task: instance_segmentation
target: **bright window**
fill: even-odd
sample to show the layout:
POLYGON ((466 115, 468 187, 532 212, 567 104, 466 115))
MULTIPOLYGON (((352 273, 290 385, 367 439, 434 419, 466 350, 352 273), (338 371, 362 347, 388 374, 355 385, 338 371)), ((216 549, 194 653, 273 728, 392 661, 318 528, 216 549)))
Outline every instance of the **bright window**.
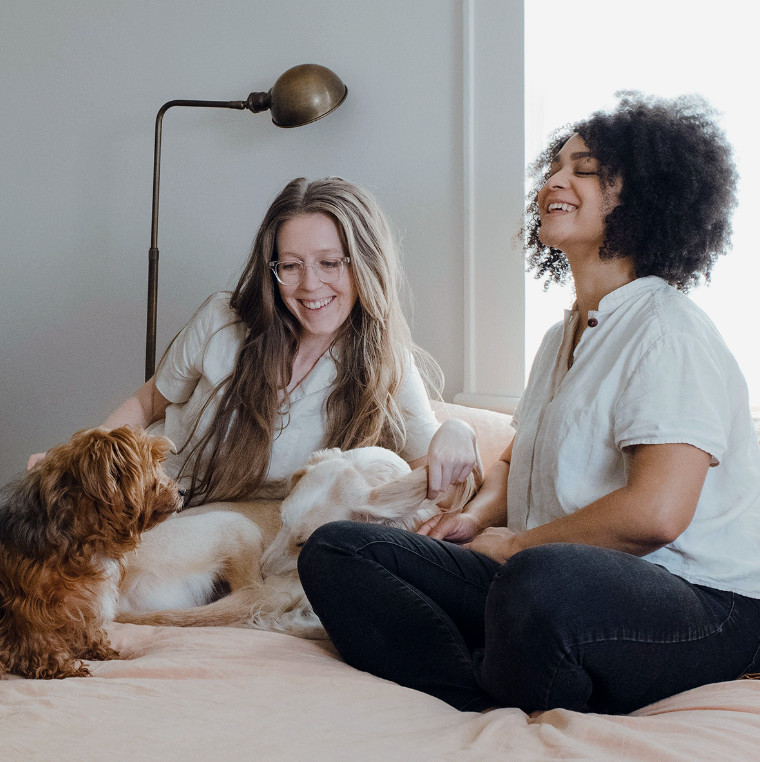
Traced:
MULTIPOLYGON (((635 90, 668 97, 691 92, 703 95, 723 114, 722 123, 733 146, 740 175, 739 205, 734 218, 733 250, 714 266, 711 285, 694 289, 690 295, 711 317, 736 357, 746 377, 753 406, 760 406, 760 295, 756 266, 759 257, 757 237, 750 234, 760 200, 760 155, 757 138, 759 108, 756 93, 757 52, 754 4, 737 0, 717 2, 669 2, 665 0, 639 0, 635 3, 620 3, 607 0, 580 0, 575 3, 546 0, 525 3, 526 105, 526 161, 533 161, 554 129, 615 103, 615 90, 635 90)), ((526 362, 528 370, 546 328, 562 318, 562 310, 574 301, 570 289, 552 286, 547 293, 529 273, 526 288, 526 362)))

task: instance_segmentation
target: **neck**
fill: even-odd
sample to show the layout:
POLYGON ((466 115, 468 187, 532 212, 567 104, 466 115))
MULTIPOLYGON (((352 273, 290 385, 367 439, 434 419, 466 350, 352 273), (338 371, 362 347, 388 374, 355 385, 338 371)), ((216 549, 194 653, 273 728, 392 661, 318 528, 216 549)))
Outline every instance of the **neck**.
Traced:
POLYGON ((287 386, 287 391, 291 392, 301 384, 314 368, 324 353, 328 350, 332 343, 333 337, 310 336, 301 337, 293 364, 291 379, 287 386))
POLYGON ((578 306, 582 323, 585 324, 589 311, 597 310, 602 299, 609 293, 636 279, 635 269, 633 261, 630 257, 615 257, 609 260, 599 260, 598 253, 594 259, 589 258, 576 262, 570 260, 578 306))
POLYGON ((315 336, 311 335, 305 336, 299 336, 298 348, 296 352, 296 361, 303 363, 318 360, 333 343, 334 336, 315 336))

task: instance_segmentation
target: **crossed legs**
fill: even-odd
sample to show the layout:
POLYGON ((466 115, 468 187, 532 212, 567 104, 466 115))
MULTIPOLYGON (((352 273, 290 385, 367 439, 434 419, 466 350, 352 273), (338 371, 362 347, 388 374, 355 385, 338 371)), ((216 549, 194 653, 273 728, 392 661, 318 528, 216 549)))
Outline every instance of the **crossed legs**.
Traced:
POLYGON ((435 696, 462 710, 481 710, 494 705, 515 706, 527 711, 557 707, 612 713, 628 712, 664 697, 710 682, 733 679, 750 669, 760 647, 760 601, 691 584, 654 564, 618 551, 568 544, 548 545, 519 553, 503 566, 466 548, 378 525, 337 522, 318 528, 300 554, 299 573, 308 597, 339 652, 350 665, 435 696))

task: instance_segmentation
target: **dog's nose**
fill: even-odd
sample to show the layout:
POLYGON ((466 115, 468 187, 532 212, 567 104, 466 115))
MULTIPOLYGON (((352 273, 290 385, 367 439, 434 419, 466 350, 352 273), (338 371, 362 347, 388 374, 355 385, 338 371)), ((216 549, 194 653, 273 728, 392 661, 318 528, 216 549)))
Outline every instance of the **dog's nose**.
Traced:
POLYGON ((186 493, 186 491, 187 490, 179 488, 178 491, 179 496, 184 497, 186 493))

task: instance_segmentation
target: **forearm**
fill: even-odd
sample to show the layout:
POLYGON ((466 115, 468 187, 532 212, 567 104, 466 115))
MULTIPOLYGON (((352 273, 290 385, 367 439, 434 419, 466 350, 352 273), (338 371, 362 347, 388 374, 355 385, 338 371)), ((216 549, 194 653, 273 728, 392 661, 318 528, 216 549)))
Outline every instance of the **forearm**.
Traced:
POLYGON ((475 496, 467 505, 464 512, 473 517, 481 529, 491 526, 506 526, 508 517, 507 500, 507 489, 509 473, 509 463, 504 460, 498 460, 486 473, 482 486, 475 496))
POLYGON ((109 414, 101 426, 107 429, 112 429, 124 425, 130 425, 145 428, 154 422, 164 417, 168 402, 157 390, 154 379, 150 378, 133 396, 128 398, 109 414))
POLYGON ((541 526, 526 531, 514 537, 515 551, 550 543, 577 543, 613 549, 640 556, 654 551, 675 539, 672 532, 666 530, 664 523, 657 515, 658 507, 642 505, 641 497, 626 488, 622 488, 605 496, 572 514, 561 517, 541 526))
POLYGON ((521 549, 547 543, 574 542, 620 550, 639 556, 644 555, 672 542, 686 529, 693 518, 710 462, 710 455, 699 449, 686 444, 641 445, 633 452, 627 484, 575 512, 523 533, 514 541, 521 549))
POLYGON ((640 445, 632 453, 627 484, 584 507, 576 511, 519 534, 497 529, 485 531, 470 543, 471 547, 502 563, 521 550, 549 543, 576 543, 609 548, 640 556, 650 553, 672 542, 686 529, 693 518, 711 459, 706 452, 686 444, 640 445))

